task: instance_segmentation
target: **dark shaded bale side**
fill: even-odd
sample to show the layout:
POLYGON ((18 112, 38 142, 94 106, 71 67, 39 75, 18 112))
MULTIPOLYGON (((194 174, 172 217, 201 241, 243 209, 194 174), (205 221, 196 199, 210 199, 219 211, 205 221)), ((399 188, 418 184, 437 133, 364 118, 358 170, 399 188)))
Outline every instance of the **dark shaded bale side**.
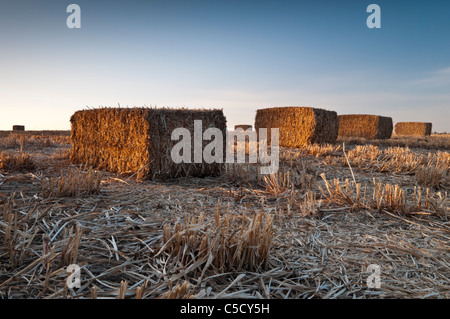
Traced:
POLYGON ((234 129, 235 127, 235 131, 236 130, 240 128, 242 128, 244 130, 252 130, 252 125, 242 124, 238 125, 235 125, 234 129))
MULTIPOLYGON (((158 108, 100 108, 90 110, 76 111, 71 118, 71 131, 72 149, 70 158, 73 163, 85 163, 99 169, 103 169, 117 173, 136 174, 138 179, 158 179, 173 178, 185 176, 216 176, 222 173, 224 163, 194 163, 193 157, 194 151, 194 120, 202 120, 202 132, 211 127, 219 128, 223 135, 223 147, 225 151, 226 121, 222 110, 202 110, 158 108), (187 128, 191 135, 191 163, 174 163, 171 157, 171 150, 180 140, 171 140, 172 131, 177 128, 187 128)), ((202 144, 203 148, 211 142, 205 139, 202 144)))
POLYGON ((257 110, 255 121, 255 129, 259 135, 259 128, 267 128, 268 144, 270 144, 270 128, 279 128, 279 146, 286 147, 302 147, 308 144, 319 143, 335 143, 338 133, 338 117, 336 112, 327 110, 309 107, 276 107, 257 110))
POLYGON ((398 122, 395 126, 395 135, 414 136, 430 136, 432 131, 432 123, 426 122, 398 122))
POLYGON ((339 115, 339 137, 360 137, 368 139, 387 139, 391 138, 392 133, 393 129, 393 122, 391 117, 387 117, 375 115, 355 114, 349 115, 339 115))
POLYGON ((14 130, 12 131, 23 131, 25 130, 25 126, 21 125, 13 125, 12 129, 14 130))

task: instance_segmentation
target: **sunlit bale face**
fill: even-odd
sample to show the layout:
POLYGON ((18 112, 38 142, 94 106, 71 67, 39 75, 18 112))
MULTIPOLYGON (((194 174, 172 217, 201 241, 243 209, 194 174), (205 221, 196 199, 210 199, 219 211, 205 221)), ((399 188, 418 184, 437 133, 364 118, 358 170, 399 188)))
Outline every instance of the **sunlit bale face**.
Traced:
MULTIPOLYGON (((146 179, 171 178, 185 176, 214 176, 222 174, 223 163, 208 163, 204 161, 197 163, 175 163, 171 156, 171 150, 177 142, 171 138, 173 130, 177 128, 184 128, 194 135, 194 120, 200 120, 203 124, 203 129, 216 128, 225 136, 226 130, 226 120, 222 110, 208 110, 153 108, 103 108, 99 109, 78 111, 71 118, 72 129, 71 136, 73 146, 70 160, 75 163, 84 163, 113 172, 134 174, 140 179, 146 179)), ((210 142, 205 140, 200 142, 204 148, 210 142)))
POLYGON ((392 118, 388 117, 374 115, 356 114, 352 114, 348 115, 339 115, 339 137, 354 137, 370 139, 387 139, 391 138, 393 126, 392 118))
POLYGON ((395 126, 395 134, 397 135, 410 136, 429 136, 431 135, 432 127, 432 123, 424 122, 398 122, 395 126))
MULTIPOLYGON (((275 108, 259 109, 256 114, 255 121, 255 128, 258 133, 259 128, 267 128, 269 133, 270 128, 279 128, 279 146, 284 147, 301 147, 315 143, 335 143, 338 132, 338 121, 337 112, 308 107, 277 107, 275 108)), ((271 136, 268 134, 267 144, 271 144, 271 136)))

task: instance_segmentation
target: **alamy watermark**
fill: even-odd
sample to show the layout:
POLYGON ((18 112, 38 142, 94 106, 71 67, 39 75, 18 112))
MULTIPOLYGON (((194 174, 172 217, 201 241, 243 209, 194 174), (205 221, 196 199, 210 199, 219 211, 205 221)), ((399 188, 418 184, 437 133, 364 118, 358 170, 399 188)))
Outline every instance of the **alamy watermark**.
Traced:
POLYGON ((71 4, 67 7, 66 12, 68 13, 72 13, 67 17, 66 22, 67 27, 71 29, 76 28, 81 28, 81 9, 79 5, 75 4, 71 4))
POLYGON ((378 289, 381 288, 381 267, 376 264, 372 264, 367 267, 367 272, 372 274, 367 278, 366 284, 367 283, 367 288, 374 288, 378 289))
POLYGON ((367 7, 366 11, 367 13, 371 13, 368 17, 366 21, 367 27, 371 29, 376 28, 381 28, 381 9, 379 5, 375 4, 371 4, 367 7))
POLYGON ((225 138, 220 128, 210 127, 203 132, 202 120, 194 120, 194 126, 193 137, 187 128, 177 128, 172 131, 171 138, 173 141, 180 140, 173 147, 171 151, 171 158, 175 164, 186 163, 246 163, 246 158, 245 149, 248 144, 248 163, 259 163, 266 166, 260 166, 260 174, 273 174, 277 172, 279 167, 279 128, 270 128, 270 154, 268 154, 267 135, 267 128, 260 128, 258 132, 248 130, 238 129, 234 131, 226 131, 225 138), (203 140, 212 141, 203 148, 203 140), (235 159, 235 141, 237 141, 236 154, 237 159, 235 159))
MULTIPOLYGON (((366 10, 367 13, 370 13, 366 20, 366 24, 368 28, 372 29, 376 28, 377 29, 381 28, 381 7, 377 4, 369 4, 366 10)), ((66 23, 67 27, 71 29, 77 29, 81 28, 81 7, 77 4, 71 4, 67 6, 66 12, 71 14, 67 18, 66 23)))
MULTIPOLYGON (((66 280, 66 284, 69 289, 77 288, 81 288, 81 269, 79 265, 75 264, 70 264, 66 270, 68 276, 66 280)), ((370 264, 367 268, 366 272, 371 274, 367 278, 366 283, 368 288, 373 289, 381 289, 381 267, 376 264, 370 264)))
POLYGON ((81 270, 79 265, 75 264, 71 264, 67 267, 66 271, 68 274, 68 276, 66 280, 66 284, 69 289, 78 288, 82 287, 81 286, 81 270))

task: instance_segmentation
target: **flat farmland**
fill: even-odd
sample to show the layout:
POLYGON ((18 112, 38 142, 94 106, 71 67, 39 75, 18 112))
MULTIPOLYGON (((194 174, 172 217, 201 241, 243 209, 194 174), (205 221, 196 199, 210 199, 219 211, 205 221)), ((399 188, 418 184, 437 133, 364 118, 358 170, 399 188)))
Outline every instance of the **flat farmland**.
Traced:
POLYGON ((301 148, 281 148, 279 173, 268 176, 257 174, 257 164, 227 164, 221 177, 181 178, 171 180, 137 181, 134 174, 122 175, 70 163, 70 132, 52 131, 12 134, 8 130, 0 139, 0 298, 7 298, 247 298, 251 299, 336 298, 450 298, 450 230, 448 192, 450 188, 450 134, 436 134, 421 138, 394 137, 388 140, 342 139, 335 144, 311 145, 301 148), (68 265, 79 266, 80 287, 68 287, 68 265))

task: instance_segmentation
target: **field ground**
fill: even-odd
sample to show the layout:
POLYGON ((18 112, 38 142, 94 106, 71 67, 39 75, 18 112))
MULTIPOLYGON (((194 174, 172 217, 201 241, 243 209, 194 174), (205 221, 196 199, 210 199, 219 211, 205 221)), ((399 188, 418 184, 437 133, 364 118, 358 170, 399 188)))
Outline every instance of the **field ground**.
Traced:
POLYGON ((32 135, 7 135, 0 140, 0 298, 351 298, 450 298, 450 229, 448 200, 450 157, 450 135, 435 135, 425 138, 395 138, 385 141, 345 140, 332 145, 315 145, 300 149, 281 149, 279 174, 263 177, 256 174, 256 164, 227 164, 227 171, 221 177, 185 178, 168 181, 136 181, 133 176, 123 176, 74 165, 69 162, 70 140, 68 136, 38 134, 32 135), (81 266, 81 287, 68 288, 66 283, 70 263, 81 266), (373 277, 369 265, 378 265, 380 272, 380 287, 369 288, 368 279, 373 277))

